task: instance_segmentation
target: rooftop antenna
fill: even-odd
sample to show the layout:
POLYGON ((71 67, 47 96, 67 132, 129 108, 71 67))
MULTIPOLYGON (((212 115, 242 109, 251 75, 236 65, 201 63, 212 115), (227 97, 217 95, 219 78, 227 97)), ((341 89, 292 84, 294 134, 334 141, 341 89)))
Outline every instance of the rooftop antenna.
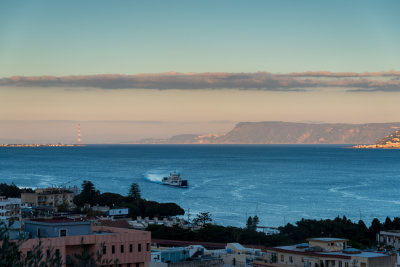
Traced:
POLYGON ((81 146, 81 134, 80 123, 78 123, 78 137, 77 142, 78 146, 81 146))

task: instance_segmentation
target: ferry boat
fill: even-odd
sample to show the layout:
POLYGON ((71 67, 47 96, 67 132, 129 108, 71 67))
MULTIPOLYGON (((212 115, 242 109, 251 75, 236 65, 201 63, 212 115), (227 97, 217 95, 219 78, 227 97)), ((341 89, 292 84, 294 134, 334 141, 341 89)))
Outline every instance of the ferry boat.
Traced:
POLYGON ((176 187, 184 188, 188 188, 188 181, 181 178, 179 173, 176 173, 175 170, 173 174, 172 172, 168 177, 164 177, 162 180, 162 184, 176 187))

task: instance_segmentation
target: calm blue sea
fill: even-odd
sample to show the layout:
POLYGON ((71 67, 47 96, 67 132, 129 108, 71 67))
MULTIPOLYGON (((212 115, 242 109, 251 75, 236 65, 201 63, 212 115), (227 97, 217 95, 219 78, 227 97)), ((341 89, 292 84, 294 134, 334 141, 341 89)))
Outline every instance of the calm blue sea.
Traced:
POLYGON ((247 216, 259 215, 261 225, 276 226, 306 218, 331 218, 344 215, 356 221, 361 217, 368 225, 374 216, 382 220, 387 216, 400 216, 400 150, 358 150, 335 145, 91 145, 83 147, 0 148, 0 182, 14 183, 19 186, 32 187, 58 186, 73 180, 80 179, 69 184, 80 185, 83 180, 91 180, 99 190, 126 194, 131 183, 138 183, 145 198, 162 202, 176 202, 192 214, 208 211, 217 223, 225 225, 244 226, 247 216), (159 185, 161 178, 175 170, 189 180, 190 189, 181 189, 159 185))

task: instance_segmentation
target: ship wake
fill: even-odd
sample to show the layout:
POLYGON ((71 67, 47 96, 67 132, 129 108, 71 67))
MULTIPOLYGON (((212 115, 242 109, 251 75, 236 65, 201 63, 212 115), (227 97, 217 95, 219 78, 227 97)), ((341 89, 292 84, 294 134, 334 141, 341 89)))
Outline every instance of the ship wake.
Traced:
POLYGON ((153 183, 162 184, 162 179, 165 175, 166 177, 166 172, 161 170, 150 170, 143 175, 144 179, 148 181, 153 183))

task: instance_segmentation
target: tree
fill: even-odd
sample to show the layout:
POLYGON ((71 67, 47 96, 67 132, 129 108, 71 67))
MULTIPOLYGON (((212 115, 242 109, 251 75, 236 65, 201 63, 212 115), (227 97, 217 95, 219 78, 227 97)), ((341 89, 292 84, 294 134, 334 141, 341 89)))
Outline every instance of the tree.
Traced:
POLYGON ((256 230, 256 228, 259 223, 259 219, 257 215, 256 214, 253 218, 253 226, 256 230))
POLYGON ((374 218, 369 229, 370 234, 370 238, 376 238, 376 234, 380 232, 382 228, 382 226, 379 220, 380 219, 374 218))
POLYGON ((259 222, 259 219, 257 215, 252 218, 251 216, 250 216, 247 221, 246 228, 249 230, 255 231, 259 222))
POLYGON ((204 227, 207 224, 211 222, 212 222, 212 218, 210 213, 208 212, 202 212, 196 215, 198 216, 192 221, 196 224, 200 225, 204 227))
POLYGON ((71 260, 70 266, 73 267, 94 267, 98 266, 109 265, 111 261, 104 260, 103 257, 103 253, 105 245, 104 243, 101 243, 100 247, 95 253, 89 251, 89 246, 84 244, 83 241, 83 237, 81 240, 81 244, 79 248, 75 250, 74 254, 71 260))
POLYGON ((137 201, 141 199, 141 192, 138 184, 136 183, 132 183, 130 187, 129 193, 128 196, 129 197, 134 201, 137 201))
POLYGON ((0 186, 0 195, 9 198, 19 198, 21 195, 20 189, 13 183, 10 185, 9 185, 5 183, 1 183, 0 186))
POLYGON ((94 184, 90 181, 86 181, 85 179, 82 184, 82 188, 81 193, 74 198, 74 203, 78 206, 83 206, 84 204, 88 204, 92 205, 96 204, 98 196, 101 195, 99 191, 95 189, 94 184))
POLYGON ((122 195, 115 193, 106 192, 101 194, 97 197, 96 205, 97 204, 101 206, 107 206, 111 207, 116 206, 120 206, 123 201, 124 203, 124 199, 125 199, 122 195))
POLYGON ((251 229, 253 225, 253 219, 250 215, 247 220, 246 227, 247 229, 251 229))
POLYGON ((55 252, 53 247, 48 247, 46 251, 46 255, 44 255, 43 251, 44 251, 41 240, 39 239, 38 243, 32 247, 31 251, 24 257, 23 262, 23 266, 36 267, 61 267, 62 265, 62 260, 60 254, 55 252))
POLYGON ((12 221, 8 226, 5 222, 0 222, 0 239, 1 243, 0 250, 0 266, 6 266, 13 267, 22 266, 21 261, 21 253, 19 252, 19 248, 21 241, 14 242, 10 241, 8 233, 8 228, 12 225, 12 221))
POLYGON ((392 230, 392 222, 390 218, 388 217, 386 217, 385 221, 383 226, 384 230, 392 230))
POLYGON ((19 250, 20 246, 24 241, 24 239, 14 240, 10 241, 8 233, 9 228, 14 223, 11 221, 8 225, 4 222, 0 222, 0 241, 2 242, 0 248, 0 266, 5 267, 62 267, 62 260, 59 254, 54 252, 54 248, 50 247, 46 250, 46 256, 44 256, 43 252, 44 250, 40 239, 37 244, 32 247, 30 251, 27 255, 23 255, 19 250))

